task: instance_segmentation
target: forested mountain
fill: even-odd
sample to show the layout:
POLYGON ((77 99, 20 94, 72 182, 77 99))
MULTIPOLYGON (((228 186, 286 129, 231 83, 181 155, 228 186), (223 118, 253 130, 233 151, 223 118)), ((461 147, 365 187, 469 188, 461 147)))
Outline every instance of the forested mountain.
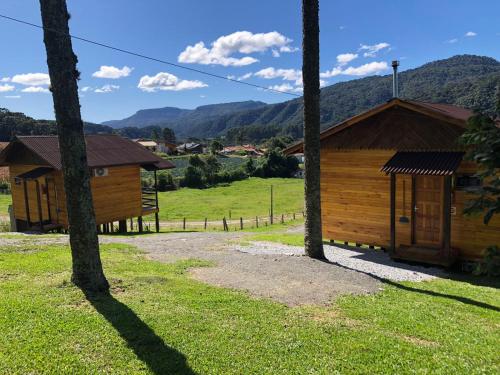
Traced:
MULTIPOLYGON (((101 125, 85 123, 85 133, 108 133, 115 132, 133 138, 150 137, 153 132, 159 132, 158 126, 173 128, 178 139, 193 138, 211 138, 225 136, 228 142, 257 142, 276 135, 288 135, 296 139, 302 137, 302 98, 276 104, 266 104, 262 102, 252 101, 208 105, 189 110, 170 107, 142 110, 126 119, 106 122, 101 125)), ((500 62, 492 58, 468 55, 463 55, 429 63, 417 68, 399 73, 400 94, 402 98, 433 102, 454 104, 468 108, 492 112, 495 106, 495 98, 500 89, 500 62)), ((335 84, 321 89, 321 121, 324 128, 391 99, 392 93, 392 75, 369 77, 335 84)), ((5 109, 0 109, 0 141, 7 141, 15 134, 56 134, 55 121, 35 120, 21 113, 10 112, 5 109)))
MULTIPOLYGON (((453 104, 469 108, 492 111, 494 107, 496 88, 500 86, 500 62, 492 58, 469 55, 460 55, 426 64, 418 68, 404 71, 399 74, 400 88, 400 97, 408 99, 453 104)), ((140 127, 150 125, 168 126, 174 130, 179 138, 190 136, 202 138, 226 135, 231 140, 240 139, 257 140, 278 134, 288 134, 295 138, 302 137, 302 98, 268 105, 258 102, 242 102, 254 104, 258 108, 248 108, 241 110, 229 110, 224 113, 213 111, 208 115, 203 115, 203 106, 193 111, 198 115, 181 115, 176 119, 171 118, 161 120, 154 116, 156 122, 141 122, 141 118, 151 113, 157 114, 159 110, 144 110, 127 119, 111 123, 115 127, 124 124, 140 127)), ((321 126, 325 127, 389 100, 392 95, 392 75, 369 77, 335 84, 322 89, 321 104, 321 126)), ((218 105, 204 107, 217 108, 218 105)), ((229 102, 228 107, 236 104, 229 102)), ((177 110, 181 113, 186 110, 177 110)))
MULTIPOLYGON (((0 141, 5 142, 10 141, 14 135, 53 135, 57 134, 56 124, 55 121, 49 120, 36 120, 21 113, 17 112, 10 112, 8 109, 0 108, 0 141)), ((84 123, 84 129, 87 134, 108 133, 112 133, 113 129, 107 126, 103 125, 88 123, 84 123)))
POLYGON ((140 128, 154 125, 164 125, 172 123, 181 124, 202 122, 211 118, 217 118, 224 115, 228 115, 242 111, 266 107, 266 103, 255 101, 246 101, 242 102, 237 102, 217 104, 201 106, 193 110, 170 107, 140 110, 133 115, 122 120, 114 120, 101 123, 115 128, 134 127, 140 128))

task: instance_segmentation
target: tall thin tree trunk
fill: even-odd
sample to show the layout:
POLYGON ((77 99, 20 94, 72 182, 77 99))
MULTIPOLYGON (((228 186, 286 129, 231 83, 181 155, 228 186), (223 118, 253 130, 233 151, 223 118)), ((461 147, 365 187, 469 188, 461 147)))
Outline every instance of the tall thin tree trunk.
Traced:
POLYGON ((308 256, 318 259, 325 259, 322 241, 321 207, 320 186, 320 100, 319 67, 319 0, 302 0, 303 26, 303 65, 302 69, 304 90, 304 157, 305 179, 305 251, 308 256))
POLYGON ((110 287, 104 275, 100 258, 98 238, 90 185, 90 175, 87 161, 86 148, 81 117, 77 83, 79 76, 76 66, 77 58, 73 51, 68 25, 69 15, 65 0, 40 0, 41 12, 44 30, 44 39, 47 55, 47 61, 51 83, 51 87, 57 124, 68 216, 73 269, 72 282, 86 291, 107 291, 110 287))

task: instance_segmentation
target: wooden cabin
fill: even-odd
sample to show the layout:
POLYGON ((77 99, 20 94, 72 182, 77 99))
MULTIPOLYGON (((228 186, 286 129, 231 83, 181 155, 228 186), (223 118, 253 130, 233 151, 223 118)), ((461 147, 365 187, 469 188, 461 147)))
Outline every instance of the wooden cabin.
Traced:
MULTIPOLYGON (((500 217, 494 217, 488 225, 484 225, 482 216, 467 217, 463 215, 464 204, 472 195, 464 191, 482 183, 475 175, 478 166, 463 159, 465 150, 457 143, 472 113, 465 109, 450 105, 403 100, 396 98, 321 132, 321 193, 323 236, 328 239, 389 249, 392 258, 449 266, 457 261, 480 261, 487 246, 500 244, 500 217)), ((303 151, 303 144, 299 143, 288 148, 285 152, 292 154, 303 151)))
MULTIPOLYGON (((141 169, 154 172, 156 188, 156 170, 174 168, 173 164, 155 155, 139 144, 116 135, 87 135, 86 142, 88 165, 91 170, 91 186, 97 225, 103 225, 104 231, 109 230, 109 223, 119 222, 121 231, 126 230, 126 219, 138 217, 139 229, 142 229, 142 217, 154 213, 158 230, 158 211, 159 213, 157 190, 141 188, 141 169)), ((57 229, 68 229, 66 201, 58 139, 56 136, 17 136, 0 154, 0 166, 8 166, 12 191, 13 213, 18 231, 45 231, 57 229)))

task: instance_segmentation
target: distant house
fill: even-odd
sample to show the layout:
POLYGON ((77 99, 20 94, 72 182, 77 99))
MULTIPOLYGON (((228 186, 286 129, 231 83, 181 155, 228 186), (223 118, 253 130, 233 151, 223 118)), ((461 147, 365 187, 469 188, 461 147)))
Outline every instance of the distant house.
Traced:
MULTIPOLYGON (((479 166, 463 159, 465 151, 458 141, 472 112, 452 105, 419 102, 395 98, 386 103, 355 116, 329 128, 321 133, 321 200, 323 233, 325 238, 351 243, 379 246, 388 250, 393 258, 448 266, 457 261, 481 260, 486 247, 500 243, 500 217, 494 217, 488 225, 484 225, 482 216, 467 217, 463 215, 464 204, 473 197, 467 192, 483 182, 475 176, 479 166)), ((285 152, 290 155, 303 152, 303 144, 299 143, 288 148, 285 152)))
POLYGON ((177 146, 177 150, 179 153, 190 154, 201 154, 204 152, 204 148, 202 144, 196 143, 191 143, 185 143, 177 146))
POLYGON ((157 144, 157 151, 160 152, 170 155, 175 154, 177 151, 177 145, 174 143, 163 141, 158 141, 157 144))
POLYGON ((246 144, 248 145, 244 145, 230 146, 224 147, 221 153, 225 155, 238 154, 244 154, 251 157, 258 157, 264 155, 263 151, 250 144, 246 144))
POLYGON ((152 140, 148 139, 141 138, 139 139, 134 139, 133 141, 141 145, 147 149, 153 152, 157 152, 158 150, 158 143, 152 140))
MULTIPOLYGON (((137 217, 142 224, 142 216, 155 214, 157 223, 159 210, 156 189, 143 189, 141 183, 141 169, 154 172, 156 180, 156 170, 174 168, 173 164, 159 157, 132 141, 116 135, 86 135, 86 140, 88 164, 92 174, 91 186, 97 225, 103 225, 117 221, 126 228, 126 219, 137 217)), ((45 231, 63 228, 67 229, 69 225, 67 215, 65 194, 58 138, 54 136, 19 136, 0 153, 0 166, 9 166, 13 208, 16 224, 19 231, 32 230, 45 231)))

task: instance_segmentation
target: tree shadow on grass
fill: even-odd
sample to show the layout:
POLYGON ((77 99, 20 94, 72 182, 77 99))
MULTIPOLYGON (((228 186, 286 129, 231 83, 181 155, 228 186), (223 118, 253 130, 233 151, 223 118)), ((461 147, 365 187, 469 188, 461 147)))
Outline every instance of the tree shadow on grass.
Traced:
POLYGON ((187 365, 185 356, 181 353, 165 344, 163 340, 127 306, 116 299, 110 294, 92 294, 84 291, 86 298, 93 306, 116 330, 138 357, 149 369, 153 374, 197 374, 187 365))
POLYGON ((324 260, 324 262, 349 270, 361 273, 371 277, 379 281, 384 284, 390 285, 399 289, 407 291, 414 292, 431 296, 436 297, 451 299, 462 303, 479 307, 495 311, 500 313, 500 307, 489 304, 485 302, 479 301, 466 297, 443 293, 430 290, 422 289, 406 285, 387 279, 383 278, 372 273, 351 268, 341 264, 327 260, 324 260))

